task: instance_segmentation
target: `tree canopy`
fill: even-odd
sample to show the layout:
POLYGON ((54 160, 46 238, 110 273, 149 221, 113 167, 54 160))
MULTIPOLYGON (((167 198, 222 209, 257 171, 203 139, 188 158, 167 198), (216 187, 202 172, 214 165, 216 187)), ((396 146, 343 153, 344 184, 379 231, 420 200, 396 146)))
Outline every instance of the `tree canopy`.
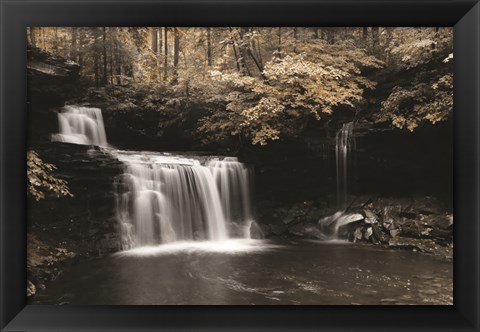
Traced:
POLYGON ((149 97, 140 102, 141 106, 160 111, 167 105, 196 100, 216 107, 205 107, 199 114, 196 130, 204 145, 233 137, 254 144, 264 145, 273 140, 299 135, 306 126, 313 121, 330 120, 338 111, 351 112, 351 118, 363 118, 370 122, 388 124, 393 127, 412 131, 425 123, 437 123, 451 117, 453 102, 453 32, 451 28, 401 28, 363 27, 325 28, 303 27, 293 28, 271 27, 191 27, 93 27, 49 28, 29 27, 28 39, 31 46, 39 47, 77 62, 81 65, 81 76, 93 86, 104 86, 114 90, 124 88, 149 91, 149 97), (366 100, 366 94, 377 91, 373 102, 366 100))

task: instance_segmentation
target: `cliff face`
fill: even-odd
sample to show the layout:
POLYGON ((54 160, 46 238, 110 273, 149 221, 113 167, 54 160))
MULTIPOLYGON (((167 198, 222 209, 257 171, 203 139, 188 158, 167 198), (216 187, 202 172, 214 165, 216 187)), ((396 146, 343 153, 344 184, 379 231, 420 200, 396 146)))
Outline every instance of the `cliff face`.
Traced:
POLYGON ((70 60, 56 56, 39 49, 29 47, 27 50, 27 64, 28 86, 29 99, 36 104, 43 104, 49 106, 62 105, 64 101, 76 93, 76 88, 79 83, 79 77, 80 65, 70 60))
POLYGON ((47 193, 46 197, 38 202, 29 197, 28 204, 28 259, 27 266, 29 283, 28 288, 30 296, 61 273, 62 267, 78 260, 114 252, 120 249, 119 226, 115 216, 115 194, 114 185, 115 177, 121 172, 122 164, 107 153, 93 147, 66 143, 51 142, 50 134, 58 132, 56 111, 69 99, 81 94, 81 84, 79 80, 79 65, 75 63, 35 49, 29 49, 27 67, 28 75, 29 149, 34 149, 44 162, 54 164, 57 168, 54 173, 56 177, 66 180, 74 198, 64 197, 59 198, 47 193))
POLYGON ((38 145, 36 149, 41 155, 45 162, 52 163, 58 168, 54 175, 67 181, 74 198, 60 198, 50 195, 39 201, 29 200, 27 215, 28 225, 28 273, 29 279, 35 287, 43 287, 44 283, 55 278, 65 264, 70 264, 78 260, 103 255, 120 250, 120 230, 118 222, 115 216, 115 190, 114 185, 115 177, 121 173, 122 164, 107 153, 87 146, 63 143, 52 143, 42 146, 38 145))
POLYGON ((56 108, 63 106, 65 101, 76 96, 82 92, 82 86, 79 75, 80 66, 76 63, 38 49, 28 48, 27 53, 27 99, 29 144, 35 144, 39 142, 49 142, 51 134, 58 131, 56 108))

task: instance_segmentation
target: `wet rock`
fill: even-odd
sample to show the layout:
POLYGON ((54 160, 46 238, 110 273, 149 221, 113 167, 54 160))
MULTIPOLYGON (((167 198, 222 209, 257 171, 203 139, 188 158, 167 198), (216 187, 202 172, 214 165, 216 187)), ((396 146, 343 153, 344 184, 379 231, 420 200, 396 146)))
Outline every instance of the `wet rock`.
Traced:
POLYGON ((261 228, 256 222, 252 222, 252 223, 249 230, 250 238, 255 239, 261 239, 265 236, 261 228))
POLYGON ((377 223, 377 217, 372 211, 368 210, 364 210, 365 219, 365 223, 372 224, 377 223))
POLYGON ((364 232, 363 236, 365 240, 369 240, 371 237, 373 233, 372 227, 368 227, 364 232))
POLYGON ((450 230, 453 224, 453 216, 451 215, 445 214, 447 215, 430 215, 426 216, 421 220, 425 223, 435 229, 444 230, 450 230))
POLYGON ((404 218, 402 218, 397 221, 397 224, 401 235, 406 237, 419 238, 423 236, 421 236, 422 228, 420 224, 415 220, 404 218))
POLYGON ((306 220, 309 222, 313 222, 318 220, 322 217, 324 216, 324 210, 323 212, 320 208, 314 207, 307 213, 306 218, 306 220))
POLYGON ((287 230, 287 227, 283 225, 277 225, 269 224, 263 229, 265 234, 268 238, 269 235, 275 235, 279 236, 284 234, 287 230))
POLYGON ((357 227, 354 232, 354 237, 353 235, 354 240, 352 241, 356 242, 362 239, 363 235, 363 231, 362 227, 357 227))
POLYGON ((282 220, 283 223, 287 225, 288 224, 294 221, 295 220, 295 216, 291 215, 286 215, 288 216, 285 216, 282 220))
POLYGON ((391 237, 394 238, 401 232, 397 229, 393 229, 389 231, 391 237))
POLYGON ((434 214, 438 215, 443 214, 444 210, 440 201, 437 199, 433 197, 429 196, 424 196, 424 197, 417 199, 414 200, 410 208, 413 210, 417 211, 422 214, 427 215, 434 214))
POLYGON ((372 196, 355 198, 348 209, 349 213, 331 212, 332 201, 323 200, 310 201, 293 204, 289 207, 284 206, 276 208, 269 206, 271 210, 270 215, 259 219, 261 224, 265 223, 277 226, 267 227, 270 234, 274 233, 309 238, 327 238, 333 236, 336 227, 338 238, 343 238, 353 242, 366 241, 376 244, 382 244, 392 248, 401 248, 440 256, 452 260, 453 246, 453 219, 451 213, 445 213, 440 203, 430 197, 418 198, 376 198, 372 196), (310 227, 315 224, 315 220, 318 220, 318 227, 310 227))
POLYGON ((321 231, 317 225, 313 224, 298 224, 296 225, 288 228, 288 232, 292 235, 304 238, 315 239, 325 239, 325 234, 321 231))
POLYGON ((398 236, 398 237, 390 239, 387 245, 392 248, 408 249, 434 255, 439 256, 448 260, 451 260, 453 256, 453 249, 448 246, 442 246, 430 239, 416 239, 398 236))

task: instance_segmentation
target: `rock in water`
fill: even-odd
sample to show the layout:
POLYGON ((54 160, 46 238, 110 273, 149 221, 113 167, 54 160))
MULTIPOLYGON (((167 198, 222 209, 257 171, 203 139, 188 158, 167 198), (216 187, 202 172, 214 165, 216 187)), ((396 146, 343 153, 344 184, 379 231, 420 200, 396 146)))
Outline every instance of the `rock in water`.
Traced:
POLYGON ((365 222, 369 224, 373 224, 377 222, 377 217, 372 211, 368 210, 364 210, 365 220, 365 222))

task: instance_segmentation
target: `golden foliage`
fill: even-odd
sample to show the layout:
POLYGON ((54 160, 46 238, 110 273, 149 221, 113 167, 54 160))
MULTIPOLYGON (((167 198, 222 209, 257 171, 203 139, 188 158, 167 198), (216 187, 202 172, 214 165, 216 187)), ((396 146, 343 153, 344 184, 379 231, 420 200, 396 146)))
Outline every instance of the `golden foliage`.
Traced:
POLYGON ((52 164, 47 163, 42 160, 35 151, 29 150, 27 153, 27 189, 29 194, 37 201, 45 198, 45 190, 48 190, 54 193, 58 197, 62 196, 75 197, 69 190, 67 182, 52 175, 52 172, 56 170, 56 167, 52 164))

